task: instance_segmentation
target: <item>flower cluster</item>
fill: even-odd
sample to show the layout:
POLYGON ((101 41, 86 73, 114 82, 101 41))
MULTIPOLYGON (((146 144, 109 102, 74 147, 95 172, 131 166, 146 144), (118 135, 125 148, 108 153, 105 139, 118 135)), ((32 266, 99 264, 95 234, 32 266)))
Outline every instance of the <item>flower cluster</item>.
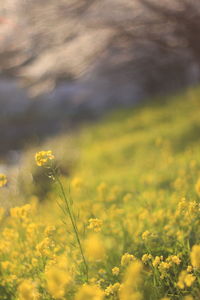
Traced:
POLYGON ((50 161, 54 160, 55 156, 54 158, 54 155, 53 155, 51 150, 47 151, 41 151, 36 153, 35 158, 36 164, 39 166, 44 166, 48 165, 50 161))
POLYGON ((92 218, 90 219, 89 220, 89 224, 87 228, 90 229, 91 229, 95 232, 100 232, 102 227, 103 222, 101 222, 103 221, 96 218, 92 218))
POLYGON ((21 169, 26 170, 19 178, 19 188, 14 186, 13 178, 8 179, 12 184, 7 184, 7 177, 0 173, 0 187, 7 186, 0 190, 0 225, 0 299, 5 300, 152 300, 199 300, 200 280, 200 166, 198 130, 200 126, 200 104, 198 91, 197 96, 187 99, 180 97, 180 102, 172 101, 152 105, 148 104, 142 109, 130 110, 117 113, 121 121, 119 122, 115 115, 102 124, 94 125, 92 129, 85 130, 79 139, 81 151, 74 151, 73 141, 62 136, 62 153, 59 157, 60 173, 55 165, 53 151, 41 151, 35 154, 35 163, 42 168, 31 168, 30 173, 45 173, 52 178, 54 173, 53 186, 48 179, 48 186, 41 178, 40 187, 44 187, 44 192, 26 178, 27 168, 32 166, 28 161, 29 153, 25 153, 28 162, 23 161, 21 169))

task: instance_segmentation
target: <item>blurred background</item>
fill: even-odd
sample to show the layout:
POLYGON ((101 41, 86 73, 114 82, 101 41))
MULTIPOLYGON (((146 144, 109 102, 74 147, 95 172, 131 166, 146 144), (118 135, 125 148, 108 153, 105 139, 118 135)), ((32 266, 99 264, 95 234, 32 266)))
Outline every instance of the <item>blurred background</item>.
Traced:
POLYGON ((47 137, 79 128, 83 123, 98 119, 106 113, 116 108, 133 106, 147 99, 176 92, 198 83, 200 79, 200 0, 58 0, 0 0, 0 135, 1 139, 0 148, 0 158, 9 164, 13 164, 18 161, 22 150, 31 143, 36 145, 47 137))

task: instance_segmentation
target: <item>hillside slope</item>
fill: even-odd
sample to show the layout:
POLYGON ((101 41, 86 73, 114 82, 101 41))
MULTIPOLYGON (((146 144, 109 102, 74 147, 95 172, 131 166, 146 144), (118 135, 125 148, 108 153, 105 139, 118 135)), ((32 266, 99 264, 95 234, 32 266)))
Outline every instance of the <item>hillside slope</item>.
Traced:
MULTIPOLYGON (((44 204, 37 204, 36 189, 29 190, 25 196, 31 200, 27 207, 11 209, 11 215, 5 219, 0 235, 1 246, 0 257, 2 272, 0 278, 2 283, 0 299, 16 299, 16 294, 23 299, 24 295, 39 295, 29 299, 53 300, 51 299, 100 300, 104 299, 123 300, 200 299, 200 208, 199 204, 200 190, 200 100, 200 89, 187 90, 184 94, 162 101, 158 100, 133 109, 115 112, 98 123, 86 128, 77 137, 62 137, 46 142, 39 151, 48 148, 53 151, 62 171, 60 177, 74 214, 88 268, 89 280, 87 281, 84 265, 72 227, 64 206, 64 216, 61 215, 58 204, 63 208, 62 191, 57 180, 47 185, 40 177, 41 190, 47 188, 44 204), (61 201, 58 196, 61 191, 61 201)), ((48 171, 44 167, 38 166, 32 171, 35 175, 39 170, 48 171)))

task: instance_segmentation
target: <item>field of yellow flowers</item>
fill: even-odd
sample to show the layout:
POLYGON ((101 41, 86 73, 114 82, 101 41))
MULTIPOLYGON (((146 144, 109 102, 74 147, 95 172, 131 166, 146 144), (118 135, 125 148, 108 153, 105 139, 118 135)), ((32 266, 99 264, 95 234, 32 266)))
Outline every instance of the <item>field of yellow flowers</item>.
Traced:
MULTIPOLYGON (((116 112, 72 137, 66 136, 52 138, 36 148, 26 151, 18 180, 18 191, 15 195, 16 203, 25 202, 21 205, 2 205, 0 212, 1 225, 0 230, 0 299, 9 300, 122 300, 200 300, 200 89, 196 88, 167 100, 150 102, 140 107, 116 112), (28 179, 27 170, 32 174, 33 182, 28 179)), ((11 187, 12 177, 8 174, 0 174, 0 197, 5 200, 0 203, 10 203, 14 198, 11 187)))

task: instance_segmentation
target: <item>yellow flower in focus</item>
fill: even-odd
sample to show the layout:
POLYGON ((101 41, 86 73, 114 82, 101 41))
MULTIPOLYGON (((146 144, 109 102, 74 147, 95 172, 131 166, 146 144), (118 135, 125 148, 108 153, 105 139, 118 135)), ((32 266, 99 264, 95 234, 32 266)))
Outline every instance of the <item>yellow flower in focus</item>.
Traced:
POLYGON ((178 256, 174 255, 170 256, 167 258, 168 263, 169 262, 171 262, 177 265, 179 265, 181 262, 180 258, 178 256))
POLYGON ((84 245, 85 243, 85 253, 88 260, 93 261, 101 261, 104 257, 105 259, 105 248, 101 238, 99 236, 92 234, 94 235, 91 235, 86 239, 84 245))
POLYGON ((113 269, 112 267, 112 274, 116 276, 119 274, 120 269, 118 267, 114 267, 113 269))
POLYGON ((100 220, 96 218, 92 218, 90 219, 89 220, 89 224, 87 228, 89 229, 93 229, 95 233, 96 232, 100 232, 102 227, 102 222, 103 224, 102 220, 100 220))
POLYGON ((53 298, 58 299, 62 298, 65 294, 67 289, 71 282, 71 277, 68 272, 67 272, 63 269, 60 267, 56 265, 52 265, 54 266, 49 267, 45 274, 47 285, 47 289, 53 298))
POLYGON ((104 293, 100 288, 95 285, 92 286, 88 285, 83 285, 78 292, 75 297, 75 300, 103 300, 104 298, 104 293))
POLYGON ((193 267, 199 269, 200 269, 200 245, 194 245, 191 252, 191 262, 193 267))
POLYGON ((142 257, 142 262, 145 263, 146 263, 153 258, 151 254, 144 254, 142 257))
POLYGON ((41 151, 36 153, 35 155, 35 159, 36 163, 38 166, 42 166, 47 165, 50 161, 55 159, 54 155, 53 155, 51 150, 47 151, 41 151))
POLYGON ((172 256, 171 260, 173 260, 171 261, 177 265, 179 265, 181 262, 180 258, 177 256, 172 256))
POLYGON ((136 260, 135 256, 131 254, 127 253, 125 253, 121 258, 121 265, 124 266, 128 265, 129 264, 135 260, 136 260))
POLYGON ((158 266, 163 259, 162 255, 161 257, 157 256, 156 256, 153 262, 153 266, 155 267, 158 266))
POLYGON ((167 273, 167 270, 169 270, 171 266, 171 263, 165 262, 161 262, 158 267, 159 270, 161 274, 161 278, 162 278, 166 277, 167 273))
POLYGON ((34 283, 30 280, 25 280, 19 285, 18 290, 18 296, 20 300, 37 300, 39 299, 39 295, 36 287, 34 283))
POLYGON ((120 283, 118 282, 112 285, 110 284, 105 290, 105 294, 106 296, 115 295, 119 292, 120 288, 120 283))
POLYGON ((7 176, 4 174, 0 174, 0 187, 4 187, 7 183, 7 176))

